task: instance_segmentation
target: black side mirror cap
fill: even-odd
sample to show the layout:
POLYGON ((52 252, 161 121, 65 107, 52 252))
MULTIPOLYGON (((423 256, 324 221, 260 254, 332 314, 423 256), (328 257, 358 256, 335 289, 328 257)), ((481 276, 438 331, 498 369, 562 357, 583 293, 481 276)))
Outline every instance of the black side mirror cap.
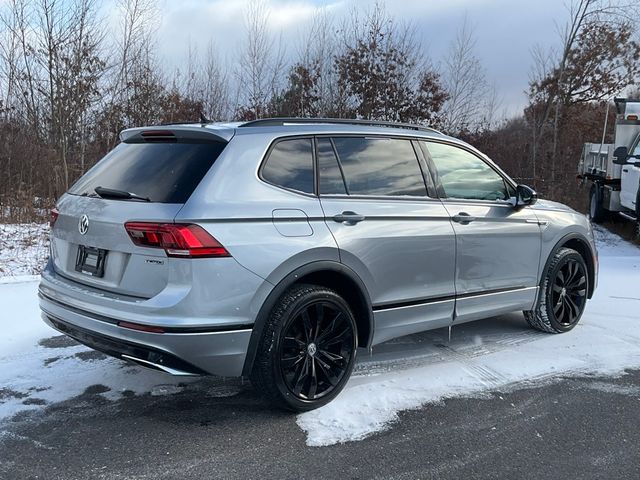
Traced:
POLYGON ((614 158, 613 163, 615 164, 622 165, 626 164, 629 156, 628 149, 626 146, 620 146, 615 149, 613 154, 614 158))
POLYGON ((515 206, 520 207, 535 204, 538 198, 538 196, 535 190, 528 186, 523 184, 519 184, 516 188, 516 202, 515 206))

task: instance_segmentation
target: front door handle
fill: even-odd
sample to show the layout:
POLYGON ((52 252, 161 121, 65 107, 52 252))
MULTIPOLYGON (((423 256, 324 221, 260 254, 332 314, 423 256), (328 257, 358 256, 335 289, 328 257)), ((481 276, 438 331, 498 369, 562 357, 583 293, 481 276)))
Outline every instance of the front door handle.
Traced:
POLYGON ((345 211, 340 214, 333 216, 333 220, 338 223, 344 223, 348 225, 354 225, 366 219, 364 215, 360 215, 354 212, 350 211, 345 211))
POLYGON ((627 173, 629 172, 629 170, 625 168, 626 169, 621 170, 624 172, 627 173))
POLYGON ((452 219, 454 222, 459 223, 463 225, 470 224, 468 223, 472 222, 477 219, 465 212, 461 212, 456 215, 453 216, 452 219))

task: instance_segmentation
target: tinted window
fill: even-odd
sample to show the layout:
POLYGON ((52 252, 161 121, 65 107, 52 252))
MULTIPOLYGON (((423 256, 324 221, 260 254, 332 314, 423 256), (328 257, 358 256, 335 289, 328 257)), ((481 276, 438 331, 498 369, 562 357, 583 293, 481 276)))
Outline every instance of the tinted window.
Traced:
POLYGON ((427 146, 436 168, 440 180, 447 196, 451 198, 493 200, 505 200, 509 198, 504 181, 500 175, 481 159, 473 154, 457 147, 443 144, 427 142, 427 146))
POLYGON ((263 179, 269 182, 282 187, 307 193, 314 193, 314 185, 312 145, 311 139, 293 139, 278 142, 271 151, 267 160, 262 170, 262 175, 263 179))
POLYGON ((319 172, 319 185, 321 194, 346 194, 345 184, 330 140, 326 138, 319 138, 317 141, 317 153, 319 172))
POLYGON ((426 189, 417 158, 410 141, 394 139, 350 138, 335 138, 334 141, 349 193, 351 195, 416 196, 427 196, 426 189))
POLYGON ((121 143, 72 186, 68 193, 79 195, 93 195, 96 187, 100 186, 106 188, 121 190, 147 197, 153 202, 168 203, 184 203, 189 197, 225 147, 223 143, 130 143, 121 143))

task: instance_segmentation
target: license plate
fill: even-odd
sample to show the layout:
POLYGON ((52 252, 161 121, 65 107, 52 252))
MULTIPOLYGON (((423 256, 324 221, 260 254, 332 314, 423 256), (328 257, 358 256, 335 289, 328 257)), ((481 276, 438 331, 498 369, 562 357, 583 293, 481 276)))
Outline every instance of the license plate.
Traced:
POLYGON ((107 250, 79 245, 76 260, 75 271, 91 275, 95 277, 102 278, 104 275, 105 262, 107 254, 107 250))

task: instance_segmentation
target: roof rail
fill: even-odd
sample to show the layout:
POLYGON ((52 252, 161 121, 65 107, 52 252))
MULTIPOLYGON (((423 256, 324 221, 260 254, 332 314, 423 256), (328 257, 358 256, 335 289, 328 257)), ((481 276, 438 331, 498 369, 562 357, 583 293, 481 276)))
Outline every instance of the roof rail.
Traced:
POLYGON ((437 130, 432 128, 413 124, 371 120, 353 119, 323 118, 282 117, 280 118, 267 118, 254 120, 246 122, 239 126, 240 128, 245 127, 274 126, 283 126, 287 124, 332 124, 351 125, 376 126, 394 128, 408 129, 433 133, 442 133, 437 130))

